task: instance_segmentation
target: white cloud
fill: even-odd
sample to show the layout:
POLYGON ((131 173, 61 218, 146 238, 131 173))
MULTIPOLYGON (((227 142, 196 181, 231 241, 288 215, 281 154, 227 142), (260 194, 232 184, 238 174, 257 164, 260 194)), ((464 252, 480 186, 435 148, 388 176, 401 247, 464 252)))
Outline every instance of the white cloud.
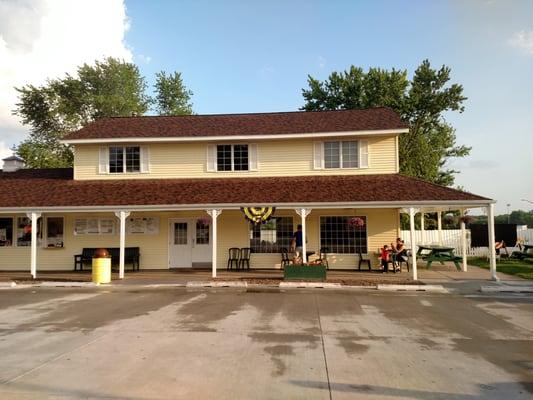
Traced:
POLYGON ((509 41, 512 46, 519 48, 526 52, 528 54, 533 54, 533 30, 522 30, 515 33, 509 41))
POLYGON ((132 53, 123 40, 129 25, 123 0, 0 0, 0 139, 10 145, 19 142, 27 130, 21 127, 17 117, 11 115, 18 98, 14 87, 29 84, 40 85, 48 78, 62 77, 65 73, 74 73, 78 65, 111 56, 123 58, 129 62, 132 58, 132 53))
POLYGON ((12 155, 13 153, 9 147, 3 142, 0 142, 0 160, 2 160, 2 159, 12 155))

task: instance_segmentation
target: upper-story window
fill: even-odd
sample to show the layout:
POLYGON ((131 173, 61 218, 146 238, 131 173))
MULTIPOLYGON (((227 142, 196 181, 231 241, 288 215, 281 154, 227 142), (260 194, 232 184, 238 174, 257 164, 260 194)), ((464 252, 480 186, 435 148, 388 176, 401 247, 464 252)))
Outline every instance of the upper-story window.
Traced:
POLYGON ((125 173, 144 173, 149 172, 149 158, 148 147, 144 146, 110 146, 100 148, 100 165, 99 169, 100 173, 120 174, 125 173))
POLYGON ((225 144, 223 145, 217 145, 217 171, 247 171, 249 168, 248 144, 243 144, 233 145, 225 144))
POLYGON ((337 141, 333 142, 324 142, 324 164, 325 168, 356 168, 359 166, 358 143, 357 141, 337 141))
POLYGON ((253 171, 257 170, 257 144, 219 144, 217 145, 207 145, 207 171, 217 171, 221 172, 228 171, 253 171))
POLYGON ((351 140, 349 141, 337 141, 315 142, 314 149, 314 169, 333 169, 368 168, 368 140, 351 140))
POLYGON ((135 172, 140 172, 141 165, 140 150, 140 146, 128 146, 124 147, 109 147, 109 172, 112 173, 135 172))

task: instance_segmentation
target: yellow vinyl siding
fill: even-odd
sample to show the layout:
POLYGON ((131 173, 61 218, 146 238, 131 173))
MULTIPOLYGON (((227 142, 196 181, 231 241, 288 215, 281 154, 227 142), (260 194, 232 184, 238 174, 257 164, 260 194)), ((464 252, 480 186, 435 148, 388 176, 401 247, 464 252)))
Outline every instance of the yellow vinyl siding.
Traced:
MULTIPOLYGON (((207 156, 207 142, 177 143, 153 143, 147 144, 150 149, 150 173, 103 174, 99 174, 99 145, 77 145, 75 150, 74 171, 74 177, 78 180, 105 179, 201 178, 230 177, 296 176, 311 175, 379 174, 397 172, 397 156, 396 135, 367 137, 361 138, 369 141, 369 168, 355 169, 330 169, 314 170, 313 165, 313 146, 314 140, 308 139, 278 140, 270 140, 242 143, 257 143, 258 153, 258 171, 230 172, 207 172, 206 168, 207 156)), ((350 138, 328 138, 327 141, 340 140, 350 140, 350 138)))
MULTIPOLYGON (((38 247, 37 262, 37 271, 64 270, 73 270, 73 256, 80 253, 84 247, 119 247, 119 220, 111 213, 91 213, 67 214, 53 213, 44 216, 64 216, 64 248, 46 248, 38 247), (98 217, 115 218, 115 235, 73 235, 75 218, 98 217)), ((397 236, 399 225, 398 209, 368 209, 322 210, 314 209, 307 218, 307 248, 317 252, 320 246, 319 237, 319 216, 350 215, 361 215, 367 217, 368 251, 375 265, 377 262, 374 253, 385 243, 390 244, 397 236)), ((126 247, 140 247, 141 261, 141 269, 168 269, 168 230, 170 218, 198 218, 208 216, 204 211, 177 212, 145 213, 132 213, 130 217, 154 216, 159 217, 159 233, 155 235, 126 235, 126 247)), ((250 247, 249 225, 239 210, 224 210, 218 220, 217 268, 226 268, 228 249, 232 247, 250 247)), ((21 270, 29 272, 30 266, 30 247, 0 247, 0 270, 21 270)), ((280 268, 280 254, 256 254, 251 255, 251 268, 280 268)), ((349 254, 329 254, 330 269, 353 269, 357 262, 357 256, 349 254)), ((300 223, 300 217, 292 210, 277 210, 275 216, 292 216, 294 228, 300 223)), ((131 267, 127 265, 126 274, 131 267)))

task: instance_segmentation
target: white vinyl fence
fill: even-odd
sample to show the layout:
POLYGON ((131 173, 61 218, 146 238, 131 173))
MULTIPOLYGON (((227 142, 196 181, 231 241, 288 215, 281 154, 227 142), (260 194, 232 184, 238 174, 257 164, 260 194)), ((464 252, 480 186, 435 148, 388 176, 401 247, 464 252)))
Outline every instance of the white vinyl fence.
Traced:
MULTIPOLYGON (((454 230, 441 230, 442 240, 440 243, 438 232, 437 230, 428 230, 424 231, 424 238, 422 238, 422 233, 419 229, 415 231, 415 241, 419 244, 440 244, 445 246, 454 247, 457 254, 461 253, 461 229, 456 229, 454 230)), ((488 255, 488 247, 481 247, 471 248, 471 234, 469 229, 466 230, 467 254, 469 256, 476 256, 483 257, 488 255)), ((523 240, 524 243, 533 243, 533 229, 521 229, 517 228, 517 238, 523 240)), ((410 230, 401 230, 401 237, 405 240, 406 248, 411 248, 410 239, 410 230)), ((514 243, 507 246, 510 253, 513 249, 514 243)))

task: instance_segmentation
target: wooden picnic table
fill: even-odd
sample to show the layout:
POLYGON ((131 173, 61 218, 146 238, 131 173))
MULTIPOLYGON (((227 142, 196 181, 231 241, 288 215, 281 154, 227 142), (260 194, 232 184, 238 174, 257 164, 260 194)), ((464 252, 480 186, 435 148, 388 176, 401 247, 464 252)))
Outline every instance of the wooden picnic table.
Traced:
POLYGON ((459 271, 461 268, 460 262, 462 261, 462 258, 454 254, 454 248, 445 246, 435 245, 418 245, 417 256, 427 262, 427 270, 431 267, 432 262, 437 261, 443 265, 445 261, 452 261, 459 271))

